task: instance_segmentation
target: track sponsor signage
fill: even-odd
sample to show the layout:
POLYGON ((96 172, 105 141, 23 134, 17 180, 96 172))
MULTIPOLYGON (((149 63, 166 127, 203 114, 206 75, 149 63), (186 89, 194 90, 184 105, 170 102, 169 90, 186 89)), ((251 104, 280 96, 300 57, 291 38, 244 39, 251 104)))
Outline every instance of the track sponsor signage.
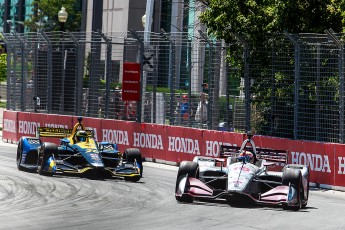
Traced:
POLYGON ((166 156, 165 142, 166 133, 165 126, 163 125, 148 124, 142 123, 131 122, 132 129, 132 133, 130 134, 132 143, 131 147, 138 148, 145 154, 145 157, 152 159, 160 159, 165 162, 166 156))
POLYGON ((130 123, 128 125, 126 130, 126 122, 119 122, 112 120, 103 120, 101 126, 101 130, 100 139, 99 141, 116 143, 117 145, 125 147, 123 148, 128 148, 130 147, 129 132, 131 132, 130 123))
POLYGON ((122 100, 127 101, 139 101, 140 99, 140 81, 141 83, 140 77, 141 72, 140 70, 141 68, 139 63, 127 62, 126 61, 123 65, 123 71, 122 92, 122 100))
MULTIPOLYGON (((184 160, 191 160, 196 156, 219 157, 220 145, 225 144, 229 145, 240 146, 246 136, 245 134, 188 128, 173 126, 149 124, 106 119, 90 118, 85 117, 83 121, 85 128, 94 130, 96 141, 105 141, 117 143, 121 151, 127 148, 139 148, 145 158, 167 163, 178 163, 184 160)), ((308 165, 310 170, 310 182, 324 185, 345 187, 345 144, 311 142, 268 137, 256 135, 253 139, 257 147, 288 150, 288 163, 308 165)), ((66 128, 71 129, 77 120, 76 116, 70 116, 9 111, 5 110, 3 117, 3 140, 9 142, 16 142, 23 136, 35 136, 37 127, 66 128)), ((43 141, 49 141, 59 144, 60 138, 47 138, 43 141)))
POLYGON ((240 146, 243 141, 243 134, 239 134, 234 133, 233 132, 231 136, 228 136, 228 138, 224 137, 224 133, 222 132, 211 130, 200 130, 203 132, 202 135, 203 136, 205 141, 202 141, 202 151, 205 155, 205 156, 217 158, 220 157, 220 150, 221 145, 240 146), (236 136, 239 135, 240 137, 238 143, 234 137, 236 136))
POLYGON ((331 151, 332 152, 326 151, 327 143, 308 142, 292 140, 288 142, 288 147, 290 151, 289 158, 289 162, 293 164, 303 164, 308 165, 311 172, 310 177, 310 181, 319 183, 320 184, 327 184, 333 181, 333 175, 337 174, 334 162, 334 156, 335 152, 331 151))
POLYGON ((334 161, 334 166, 335 170, 336 170, 334 174, 336 175, 338 175, 333 178, 329 178, 330 184, 335 184, 333 185, 345 187, 345 145, 337 144, 333 145, 329 144, 326 146, 326 150, 332 154, 333 153, 334 153, 333 157, 334 161))
POLYGON ((4 110, 3 115, 3 127, 2 131, 3 139, 4 140, 8 142, 15 142, 19 139, 17 135, 18 131, 17 133, 18 119, 17 120, 18 113, 14 111, 12 111, 4 110))

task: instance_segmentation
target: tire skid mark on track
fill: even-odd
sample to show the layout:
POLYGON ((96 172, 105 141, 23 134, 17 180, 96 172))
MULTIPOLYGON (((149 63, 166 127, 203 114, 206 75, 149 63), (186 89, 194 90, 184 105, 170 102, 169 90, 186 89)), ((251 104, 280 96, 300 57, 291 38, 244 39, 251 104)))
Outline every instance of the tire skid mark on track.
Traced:
POLYGON ((298 229, 341 229, 344 225, 342 213, 333 211, 345 209, 345 196, 336 196, 320 191, 311 191, 311 200, 306 209, 300 212, 294 212, 284 211, 280 208, 260 207, 261 208, 234 207, 218 202, 202 202, 196 201, 192 204, 181 204, 176 202, 174 193, 177 171, 151 167, 146 167, 144 177, 137 183, 127 182, 121 179, 93 180, 85 178, 62 176, 58 175, 51 177, 43 176, 33 173, 18 171, 15 161, 16 151, 3 146, 0 151, 0 229, 23 229, 28 230, 35 229, 62 229, 66 230, 83 229, 143 229, 226 229, 235 227, 241 229, 275 229, 288 230, 293 228, 298 229))
POLYGON ((6 204, 6 208, 9 210, 13 208, 20 210, 29 207, 39 206, 45 204, 46 202, 45 195, 40 194, 40 192, 36 190, 38 187, 33 184, 30 180, 19 177, 7 176, 8 179, 6 184, 5 185, 8 190, 12 192, 9 193, 14 195, 13 196, 9 196, 2 202, 6 204))
POLYGON ((6 186, 10 183, 14 184, 11 178, 1 175, 0 178, 0 202, 3 203, 7 200, 12 199, 15 197, 15 192, 13 190, 13 186, 6 186))

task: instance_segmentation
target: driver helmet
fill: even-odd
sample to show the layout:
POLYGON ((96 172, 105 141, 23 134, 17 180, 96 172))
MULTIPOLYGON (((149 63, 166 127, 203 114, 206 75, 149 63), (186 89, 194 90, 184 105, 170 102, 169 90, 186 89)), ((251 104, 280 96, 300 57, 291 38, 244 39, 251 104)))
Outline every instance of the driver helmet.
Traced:
POLYGON ((89 136, 87 135, 86 131, 82 130, 78 131, 76 134, 76 138, 77 142, 85 142, 87 137, 89 136))
POLYGON ((244 150, 242 150, 238 158, 239 161, 242 161, 246 163, 253 163, 254 161, 254 156, 252 152, 244 150))

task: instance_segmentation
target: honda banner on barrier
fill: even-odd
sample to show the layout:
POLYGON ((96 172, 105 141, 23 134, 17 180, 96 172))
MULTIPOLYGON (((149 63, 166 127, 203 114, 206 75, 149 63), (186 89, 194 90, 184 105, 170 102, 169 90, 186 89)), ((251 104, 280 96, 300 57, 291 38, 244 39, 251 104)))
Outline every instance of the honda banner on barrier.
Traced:
MULTIPOLYGON (((163 163, 173 164, 177 164, 184 160, 191 160, 196 156, 219 157, 220 145, 226 144, 227 145, 240 146, 246 136, 245 134, 181 127, 133 122, 117 120, 92 118, 85 117, 83 120, 85 127, 93 130, 97 141, 105 141, 117 143, 120 150, 133 147, 139 148, 143 156, 148 160, 152 160, 163 163)), ((309 142, 301 140, 293 140, 256 135, 252 138, 258 147, 284 150, 288 150, 288 163, 308 165, 310 170, 310 182, 317 184, 323 185, 330 188, 337 187, 345 189, 345 144, 313 142, 309 142)), ((76 121, 77 117, 60 115, 31 113, 27 112, 4 111, 3 122, 3 140, 9 142, 16 142, 23 136, 35 136, 37 127, 67 128, 71 128, 76 121)), ((60 140, 55 138, 45 138, 42 140, 53 142, 58 144, 60 140)))

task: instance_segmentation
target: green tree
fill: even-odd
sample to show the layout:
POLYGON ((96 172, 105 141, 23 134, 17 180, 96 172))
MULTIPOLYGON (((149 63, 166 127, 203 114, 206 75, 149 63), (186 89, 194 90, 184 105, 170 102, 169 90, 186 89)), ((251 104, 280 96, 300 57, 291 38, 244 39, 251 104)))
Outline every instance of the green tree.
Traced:
POLYGON ((231 41, 234 33, 257 44, 262 41, 264 35, 268 33, 281 32, 286 30, 292 33, 323 33, 325 29, 333 28, 332 29, 339 32, 343 31, 345 20, 345 0, 307 0, 303 1, 297 0, 198 0, 205 4, 205 10, 200 17, 201 22, 207 26, 209 33, 213 34, 219 39, 223 39, 226 41, 231 41))
POLYGON ((68 14, 68 18, 66 23, 64 25, 64 30, 76 31, 80 30, 82 11, 81 13, 81 0, 36 0, 32 2, 33 6, 33 11, 29 20, 25 21, 25 24, 33 31, 40 29, 48 29, 51 31, 61 31, 61 25, 58 19, 58 13, 61 9, 62 6, 65 7, 68 14), (38 24, 41 22, 41 25, 38 24))
MULTIPOLYGON (((278 36, 282 32, 287 31, 294 34, 299 33, 324 33, 325 29, 331 28, 337 32, 344 32, 345 18, 345 0, 220 0, 197 0, 205 4, 204 12, 200 15, 200 21, 205 24, 208 29, 208 34, 224 40, 230 46, 228 60, 232 68, 239 70, 234 76, 239 78, 244 76, 244 67, 243 50, 247 49, 249 56, 247 62, 251 67, 249 74, 250 78, 255 80, 250 89, 252 97, 251 102, 253 113, 252 127, 260 134, 272 134, 272 128, 273 116, 279 111, 284 111, 278 115, 287 124, 284 128, 281 124, 279 128, 287 130, 292 128, 293 116, 285 111, 293 111, 294 78, 293 74, 277 69, 272 70, 273 55, 285 54, 286 65, 293 67, 294 55, 284 53, 288 50, 293 53, 292 42, 284 42, 287 36, 278 36)), ((316 85, 312 82, 303 86, 305 92, 312 92, 316 85)), ((330 83, 326 78, 320 80, 320 86, 334 84, 335 80, 330 83)), ((308 103, 313 104, 316 100, 313 93, 309 93, 312 97, 308 97, 308 103)), ((329 96, 337 100, 336 93, 329 96)), ((331 75, 332 79, 337 77, 331 75)))
POLYGON ((7 67, 7 54, 5 52, 5 46, 3 42, 3 38, 1 34, 0 35, 0 81, 4 81, 6 79, 7 67))
POLYGON ((0 82, 5 80, 7 75, 6 76, 7 72, 7 54, 5 53, 1 53, 0 56, 0 82))

